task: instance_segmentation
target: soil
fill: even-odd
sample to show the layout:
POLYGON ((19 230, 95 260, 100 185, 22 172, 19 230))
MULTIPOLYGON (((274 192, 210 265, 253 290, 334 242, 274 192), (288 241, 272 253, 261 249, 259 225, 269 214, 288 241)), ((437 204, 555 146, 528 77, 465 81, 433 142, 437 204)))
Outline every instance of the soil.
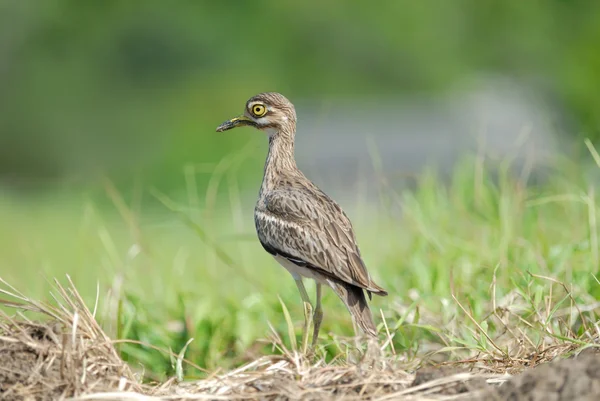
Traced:
MULTIPOLYGON (((451 367, 428 367, 420 369, 416 373, 415 378, 410 387, 418 386, 435 380, 440 379, 461 373, 468 373, 468 371, 463 369, 451 367)), ((456 382, 443 386, 439 391, 440 394, 451 395, 466 393, 481 389, 487 389, 488 385, 483 377, 476 377, 473 379, 468 381, 456 382)))
POLYGON ((52 329, 45 326, 31 325, 27 326, 23 325, 20 327, 25 330, 27 336, 35 341, 29 344, 16 340, 13 336, 0 337, 0 399, 13 400, 24 399, 51 400, 60 395, 62 389, 51 384, 60 381, 60 365, 45 363, 55 343, 52 339, 57 339, 57 333, 51 333, 52 329))
POLYGON ((575 358, 558 361, 541 365, 536 368, 526 371, 505 383, 496 390, 488 392, 489 396, 482 399, 497 400, 528 401, 565 401, 570 400, 591 401, 600 399, 600 355, 596 353, 587 353, 575 358))
MULTIPOLYGON (((565 401, 569 400, 588 401, 594 401, 600 399, 600 354, 591 348, 576 357, 567 359, 558 359, 552 362, 542 364, 524 371, 499 386, 487 385, 483 378, 476 378, 462 382, 456 382, 440 389, 438 394, 450 395, 461 394, 465 396, 457 399, 474 401, 478 400, 493 401, 499 400, 522 401, 565 401)), ((445 367, 439 368, 430 367, 418 370, 411 386, 415 386, 460 373, 468 373, 467 369, 445 367)))
MULTIPOLYGON (((74 349, 70 346, 62 346, 71 343, 71 336, 63 333, 60 325, 48 325, 20 322, 17 326, 6 326, 0 330, 0 400, 23 401, 50 401, 89 392, 92 387, 98 390, 107 390, 116 388, 114 377, 120 373, 114 369, 112 364, 96 367, 96 356, 92 347, 87 350, 74 349), (85 373, 88 376, 83 384, 82 377, 85 373)), ((80 344, 87 342, 77 335, 76 343, 80 344)))

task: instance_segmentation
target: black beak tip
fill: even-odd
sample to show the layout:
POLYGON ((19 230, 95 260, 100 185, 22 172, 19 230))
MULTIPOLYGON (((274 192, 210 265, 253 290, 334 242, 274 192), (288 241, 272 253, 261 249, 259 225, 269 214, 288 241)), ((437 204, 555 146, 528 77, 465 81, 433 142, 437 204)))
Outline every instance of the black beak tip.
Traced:
POLYGON ((216 132, 222 132, 227 130, 233 127, 230 121, 227 121, 223 123, 216 128, 216 132))

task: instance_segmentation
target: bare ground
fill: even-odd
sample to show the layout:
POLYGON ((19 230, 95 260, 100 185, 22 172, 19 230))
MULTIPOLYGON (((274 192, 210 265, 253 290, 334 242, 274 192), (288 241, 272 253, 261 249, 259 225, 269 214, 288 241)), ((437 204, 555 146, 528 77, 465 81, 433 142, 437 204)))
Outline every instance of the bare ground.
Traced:
POLYGON ((179 382, 173 379, 155 386, 142 384, 118 355, 111 340, 105 335, 71 283, 67 289, 58 284, 58 306, 47 305, 27 298, 12 287, 0 292, 13 300, 0 300, 5 305, 41 313, 50 318, 37 322, 29 321, 21 314, 10 316, 0 310, 0 400, 157 400, 301 400, 328 400, 332 399, 355 400, 552 400, 597 400, 600 396, 600 354, 590 347, 575 357, 565 359, 560 356, 576 348, 565 347, 542 358, 536 354, 529 362, 516 365, 510 361, 469 360, 442 366, 425 367, 414 372, 397 358, 383 356, 379 351, 368 352, 356 363, 341 361, 327 364, 286 350, 280 355, 262 357, 236 370, 203 380, 179 382))

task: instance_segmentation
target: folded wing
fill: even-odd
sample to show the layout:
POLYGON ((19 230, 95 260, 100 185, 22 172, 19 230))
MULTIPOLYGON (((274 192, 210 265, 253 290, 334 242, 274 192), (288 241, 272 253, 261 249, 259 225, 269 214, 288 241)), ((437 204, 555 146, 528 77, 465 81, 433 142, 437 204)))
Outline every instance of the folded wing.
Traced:
POLYGON ((260 241, 268 252, 281 255, 299 265, 313 269, 329 277, 381 295, 388 295, 384 290, 371 281, 365 265, 361 258, 350 221, 339 205, 321 192, 307 194, 301 189, 272 190, 265 198, 263 206, 256 209, 255 218, 260 241))

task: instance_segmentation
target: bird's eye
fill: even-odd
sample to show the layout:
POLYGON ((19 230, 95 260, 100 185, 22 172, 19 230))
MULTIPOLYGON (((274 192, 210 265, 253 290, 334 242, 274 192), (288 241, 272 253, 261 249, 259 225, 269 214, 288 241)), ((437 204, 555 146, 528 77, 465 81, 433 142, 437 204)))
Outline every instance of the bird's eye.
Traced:
POLYGON ((267 110, 265 106, 261 104, 257 104, 253 106, 252 107, 252 112, 255 116, 260 117, 264 116, 266 114, 267 110))

